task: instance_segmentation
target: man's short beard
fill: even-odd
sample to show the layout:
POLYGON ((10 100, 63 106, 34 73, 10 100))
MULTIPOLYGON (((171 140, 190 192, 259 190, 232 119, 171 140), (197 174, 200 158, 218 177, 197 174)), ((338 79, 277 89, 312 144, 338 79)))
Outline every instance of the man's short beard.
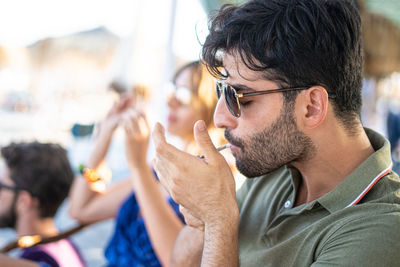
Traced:
POLYGON ((1 216, 0 217, 0 228, 10 228, 15 229, 17 219, 16 208, 16 204, 18 193, 16 192, 15 191, 12 203, 8 212, 6 212, 1 216))
POLYGON ((306 160, 314 156, 316 149, 311 139, 302 132, 298 130, 295 118, 293 114, 293 104, 285 103, 282 111, 278 118, 273 122, 271 126, 258 133, 242 138, 233 137, 228 129, 225 130, 225 138, 232 144, 240 148, 239 152, 235 155, 237 168, 244 175, 249 178, 260 176, 275 170, 284 165, 295 161, 297 162, 306 160))

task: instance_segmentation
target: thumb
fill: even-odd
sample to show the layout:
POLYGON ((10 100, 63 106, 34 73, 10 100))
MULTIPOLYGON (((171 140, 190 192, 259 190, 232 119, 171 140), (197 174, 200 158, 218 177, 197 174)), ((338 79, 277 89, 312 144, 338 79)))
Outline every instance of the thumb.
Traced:
POLYGON ((196 142, 200 148, 203 154, 206 159, 213 159, 218 152, 217 151, 213 143, 212 142, 207 130, 204 120, 200 120, 195 123, 194 128, 194 135, 196 142))

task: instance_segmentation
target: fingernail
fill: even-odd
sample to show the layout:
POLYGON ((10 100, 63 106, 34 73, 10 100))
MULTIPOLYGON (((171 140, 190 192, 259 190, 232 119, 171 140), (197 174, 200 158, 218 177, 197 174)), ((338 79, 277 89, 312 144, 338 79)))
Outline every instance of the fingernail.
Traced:
POLYGON ((203 122, 202 120, 198 122, 197 126, 200 131, 202 131, 206 130, 206 126, 204 120, 203 122))

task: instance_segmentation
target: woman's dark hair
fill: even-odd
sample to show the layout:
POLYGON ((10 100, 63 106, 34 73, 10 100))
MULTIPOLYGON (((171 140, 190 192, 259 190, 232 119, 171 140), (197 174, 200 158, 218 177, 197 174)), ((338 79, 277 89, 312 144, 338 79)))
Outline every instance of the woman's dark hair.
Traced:
MULTIPOLYGON (((220 72, 223 65, 221 54, 230 53, 239 56, 249 69, 262 73, 263 78, 274 81, 280 85, 287 87, 320 85, 324 87, 329 93, 337 97, 331 99, 335 114, 350 133, 355 125, 360 122, 362 74, 363 57, 361 35, 361 22, 359 13, 352 0, 252 0, 240 6, 224 5, 216 15, 210 21, 210 32, 203 46, 202 57, 211 72, 218 77, 225 76, 220 72)), ((284 94, 286 102, 293 102, 299 92, 288 92, 284 94)))
POLYGON ((215 92, 215 82, 213 77, 207 70, 207 68, 203 62, 199 61, 193 61, 186 64, 179 68, 175 73, 173 77, 173 83, 175 84, 178 77, 183 71, 187 70, 191 70, 191 87, 190 89, 192 93, 192 105, 194 106, 199 105, 202 114, 202 118, 205 122, 208 127, 213 126, 213 116, 217 101, 217 98, 215 92))
POLYGON ((187 63, 176 70, 173 76, 172 82, 175 84, 178 77, 181 73, 187 69, 192 69, 193 71, 192 80, 191 82, 192 86, 191 90, 195 90, 200 82, 201 78, 201 72, 200 68, 201 66, 201 62, 199 61, 193 61, 188 63, 187 63))
POLYGON ((73 180, 74 175, 67 157, 66 151, 60 145, 54 144, 47 144, 36 142, 30 143, 13 143, 1 149, 1 153, 9 170, 10 177, 16 186, 28 192, 39 200, 39 210, 41 218, 52 217, 56 214, 57 210, 68 194, 73 180))

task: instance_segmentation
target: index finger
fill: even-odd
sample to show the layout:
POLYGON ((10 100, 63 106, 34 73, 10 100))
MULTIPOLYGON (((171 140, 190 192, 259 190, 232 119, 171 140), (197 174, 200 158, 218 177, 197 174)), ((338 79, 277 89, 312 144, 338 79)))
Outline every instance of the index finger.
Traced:
POLYGON ((167 142, 165 136, 165 132, 164 128, 161 124, 157 122, 154 127, 153 131, 152 132, 152 137, 154 144, 156 152, 156 157, 160 157, 160 156, 165 160, 173 164, 177 163, 178 162, 187 162, 188 158, 191 157, 194 159, 198 159, 198 157, 189 154, 183 151, 168 143, 167 142))

